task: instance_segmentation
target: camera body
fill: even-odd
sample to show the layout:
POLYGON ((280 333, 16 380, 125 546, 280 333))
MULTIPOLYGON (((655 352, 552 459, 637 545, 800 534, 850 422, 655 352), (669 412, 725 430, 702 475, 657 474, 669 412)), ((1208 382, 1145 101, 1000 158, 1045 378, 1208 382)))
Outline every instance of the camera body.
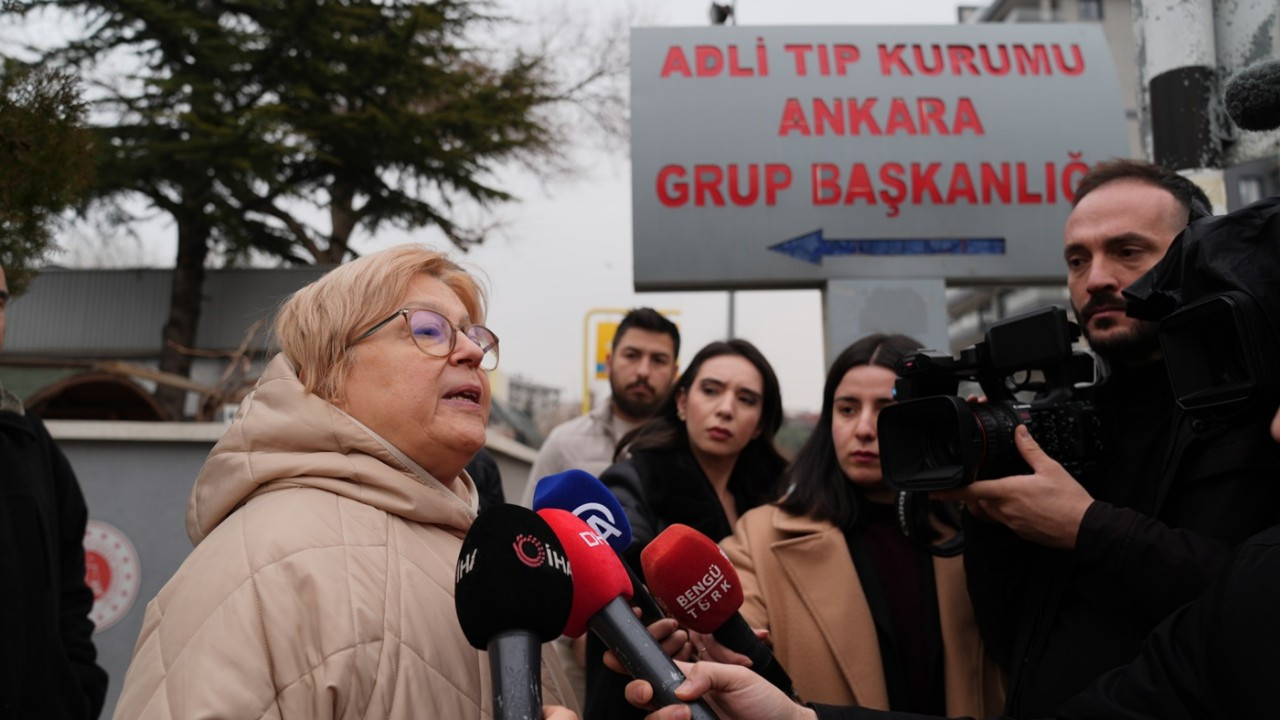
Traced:
POLYGON ((974 481, 1030 472, 1014 443, 1014 429, 1023 423, 1043 449, 1077 478, 1090 477, 1105 446, 1101 420, 1092 403, 1077 390, 1077 384, 1098 382, 1097 365, 1091 356, 1072 347, 1080 332, 1061 307, 1047 307, 993 324, 986 333, 984 341, 963 350, 957 358, 926 349, 905 357, 897 364, 896 403, 882 410, 877 423, 884 483, 899 492, 943 490, 960 487, 974 481), (977 381, 988 401, 969 404, 956 395, 961 380, 977 381), (1035 394, 1030 400, 1018 399, 1019 392, 1035 394))

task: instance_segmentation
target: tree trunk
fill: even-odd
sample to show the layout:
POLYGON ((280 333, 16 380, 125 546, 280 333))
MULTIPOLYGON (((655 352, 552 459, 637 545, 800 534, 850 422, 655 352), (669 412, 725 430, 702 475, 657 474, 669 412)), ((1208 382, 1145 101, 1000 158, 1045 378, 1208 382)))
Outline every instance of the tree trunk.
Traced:
POLYGON ((334 181, 328 189, 331 199, 329 208, 331 225, 329 244, 321 256, 316 258, 317 264, 339 264, 346 258, 351 235, 357 222, 354 206, 354 192, 350 183, 339 180, 334 181))
MULTIPOLYGON (((178 247, 175 267, 172 273, 169 316, 163 330, 164 343, 161 351, 159 365, 160 370, 188 377, 193 359, 181 348, 194 348, 202 303, 205 274, 204 264, 207 256, 210 228, 204 217, 198 216, 178 219, 178 247)), ((182 420, 185 416, 186 390, 159 384, 154 396, 172 420, 182 420)))

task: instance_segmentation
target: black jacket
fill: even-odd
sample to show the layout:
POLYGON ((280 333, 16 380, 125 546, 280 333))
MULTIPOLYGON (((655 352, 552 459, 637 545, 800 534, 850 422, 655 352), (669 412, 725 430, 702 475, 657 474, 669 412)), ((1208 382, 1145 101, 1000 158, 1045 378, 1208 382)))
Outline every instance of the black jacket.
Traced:
POLYGON ((1147 634, 1166 616, 1200 594, 1225 566, 1235 545, 1280 520, 1280 450, 1268 436, 1266 419, 1258 416, 1213 425, 1177 411, 1162 363, 1134 375, 1114 379, 1131 394, 1116 397, 1116 385, 1096 399, 1101 412, 1111 420, 1113 448, 1096 480, 1085 484, 1096 499, 1083 519, 1074 551, 1053 550, 1022 541, 1004 527, 970 519, 966 524, 966 570, 975 613, 988 648, 1011 675, 1006 713, 1015 718, 1044 717, 1102 673, 1133 660, 1147 634), (1132 397, 1135 384, 1141 397, 1132 397))
POLYGON ((465 468, 475 484, 479 495, 479 512, 491 507, 506 503, 500 470, 495 459, 487 450, 482 448, 465 468))
POLYGON ((0 411, 0 585, 0 718, 96 719, 103 708, 108 676, 96 663, 96 651, 91 639, 95 627, 89 617, 94 596, 86 585, 83 541, 87 518, 86 504, 70 465, 37 418, 0 411))
MULTIPOLYGON (((1224 574, 1199 598, 1170 615, 1145 639, 1140 654, 1132 663, 1105 674, 1084 691, 1069 700, 1053 714, 1060 720, 1232 720, 1276 717, 1275 672, 1280 666, 1280 569, 1280 525, 1263 532, 1241 545, 1224 574)), ((822 720, 938 720, 917 715, 832 706, 815 706, 822 720)))
POLYGON ((1278 711, 1275 689, 1280 653, 1280 527, 1263 532, 1240 547, 1228 570, 1201 598, 1170 616, 1147 639, 1138 658, 1128 666, 1109 673, 1061 708, 1057 716, 1065 720, 1131 720, 1154 718, 1165 720, 1201 720, 1275 717, 1278 711))

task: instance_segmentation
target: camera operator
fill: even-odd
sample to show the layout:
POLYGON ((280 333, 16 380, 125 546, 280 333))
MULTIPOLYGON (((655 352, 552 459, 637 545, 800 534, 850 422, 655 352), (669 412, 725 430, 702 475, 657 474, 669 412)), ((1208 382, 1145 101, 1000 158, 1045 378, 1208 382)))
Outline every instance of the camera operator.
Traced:
MULTIPOLYGON (((975 613, 990 652, 1011 675, 1006 713, 1017 718, 1045 716, 1099 675, 1134 659, 1143 639, 1161 619, 1202 592, 1227 563, 1232 546, 1276 522, 1280 507, 1280 483, 1274 482, 1280 456, 1264 431, 1265 423, 1251 417, 1216 423, 1188 416, 1177 407, 1164 365, 1155 323, 1127 317, 1121 291, 1156 264, 1188 221, 1208 207, 1207 197, 1193 183, 1170 171, 1140 161, 1122 160, 1100 164, 1082 179, 1065 230, 1065 255, 1072 306, 1091 349, 1110 364, 1112 375, 1094 397, 1110 445, 1095 476, 1084 487, 1056 463, 1039 465, 1031 474, 977 482, 948 496, 966 502, 966 569, 975 613)), ((1034 445, 1018 439, 1020 452, 1034 445)))
MULTIPOLYGON (((1237 521, 1253 523, 1274 510, 1274 503, 1249 514, 1248 499, 1272 503, 1265 486, 1277 484, 1277 467, 1251 474, 1234 451, 1257 452, 1250 444, 1257 437, 1280 438, 1280 282, 1280 197, 1266 199, 1229 215, 1196 223, 1175 241, 1164 259, 1125 291, 1130 315, 1149 321, 1160 320, 1159 339, 1166 352, 1170 397, 1178 400, 1176 418, 1219 419, 1197 431, 1217 442, 1219 472, 1197 470, 1196 442, 1190 442, 1178 461, 1192 464, 1175 475, 1160 516, 1193 527, 1177 530, 1129 511, 1114 510, 1142 526, 1116 553, 1142 553, 1138 559, 1190 584, 1197 572, 1168 564, 1179 557, 1202 570, 1215 562, 1227 568, 1203 594, 1159 623, 1124 666, 1109 671, 1058 708, 1036 714, 1067 720, 1211 720, 1275 716, 1274 677, 1280 662, 1280 611, 1280 525, 1269 527, 1241 544, 1228 564, 1218 559, 1222 544, 1199 534, 1206 527, 1229 537, 1225 527, 1237 521), (1226 418, 1231 432, 1208 434, 1226 418), (1211 489, 1196 487, 1197 482, 1219 484, 1211 489), (1235 515, 1220 517, 1210 514, 1213 509, 1235 515), (1227 437, 1250 439, 1228 445, 1227 437), (1211 506, 1198 512, 1197 502, 1211 506)), ((924 716, 882 712, 864 708, 796 705, 747 669, 700 662, 685 670, 689 681, 676 693, 684 700, 705 695, 725 717, 868 720, 925 720, 924 716)), ((1019 426, 1016 441, 1035 475, 1065 485, 1071 477, 1019 426)), ((1088 562, 1106 567, 1110 561, 1080 556, 1091 517, 1102 501, 1092 502, 1078 531, 1071 581, 1093 578, 1088 562)), ((1159 601, 1146 595, 1115 597, 1116 608, 1136 613, 1144 599, 1152 610, 1159 601)), ((628 687, 628 698, 639 705, 649 700, 651 689, 638 680, 628 687)), ((687 717, 681 707, 667 707, 649 717, 671 720, 687 717)), ((1160 578, 1129 567, 1148 581, 1160 578)), ((974 483, 1014 483, 1019 478, 974 483)), ((1132 588, 1117 579, 1119 589, 1131 593, 1132 588)))

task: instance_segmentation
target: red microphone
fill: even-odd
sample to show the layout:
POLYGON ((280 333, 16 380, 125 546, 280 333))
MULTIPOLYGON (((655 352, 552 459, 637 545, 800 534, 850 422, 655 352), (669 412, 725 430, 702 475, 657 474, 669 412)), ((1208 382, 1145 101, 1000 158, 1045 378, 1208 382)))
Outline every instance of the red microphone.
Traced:
POLYGON ((648 587, 667 612, 686 626, 700 633, 713 635, 719 643, 750 658, 752 669, 791 697, 796 697, 791 679, 769 648, 755 634, 738 611, 743 602, 743 593, 737 572, 718 545, 705 535, 686 525, 673 524, 660 533, 641 553, 642 566, 648 587))
MULTIPOLYGON (((572 606, 564 631, 565 636, 578 637, 589 627, 619 659, 632 677, 648 681, 654 688, 654 707, 682 704, 673 692, 686 678, 632 612, 629 602, 633 589, 628 575, 613 549, 582 519, 565 510, 545 508, 537 512, 549 525, 563 546, 573 573, 574 582, 572 606)), ((716 716, 706 704, 700 700, 690 704, 693 720, 715 720, 716 716)))

